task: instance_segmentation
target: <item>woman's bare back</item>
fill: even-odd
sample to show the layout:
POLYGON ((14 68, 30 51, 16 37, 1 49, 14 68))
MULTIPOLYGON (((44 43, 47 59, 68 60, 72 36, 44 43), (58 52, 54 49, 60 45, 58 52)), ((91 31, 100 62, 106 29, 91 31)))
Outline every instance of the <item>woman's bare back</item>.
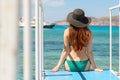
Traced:
MULTIPOLYGON (((67 58, 67 59, 76 61, 87 60, 88 58, 86 52, 86 47, 83 47, 81 51, 80 50, 76 51, 73 49, 71 45, 69 47, 70 49, 68 50, 71 50, 67 58)), ((64 34, 66 35, 63 37, 66 37, 68 41, 67 40, 68 44, 68 46, 70 42, 68 37, 69 35, 69 29, 70 28, 66 29, 64 34)))

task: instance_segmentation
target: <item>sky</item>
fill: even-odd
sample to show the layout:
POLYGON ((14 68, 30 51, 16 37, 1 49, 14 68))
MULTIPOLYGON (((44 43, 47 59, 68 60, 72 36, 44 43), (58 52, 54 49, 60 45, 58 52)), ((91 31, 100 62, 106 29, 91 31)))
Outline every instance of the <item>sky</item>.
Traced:
POLYGON ((109 7, 111 7, 117 5, 118 5, 119 1, 120 0, 42 0, 42 4, 44 12, 44 20, 49 22, 53 22, 60 21, 65 19, 68 13, 72 12, 74 9, 79 8, 84 10, 85 11, 85 15, 91 17, 95 17, 97 18, 105 16, 109 16, 109 7))
MULTIPOLYGON (((97 18, 105 16, 109 16, 109 8, 113 6, 118 5, 119 1, 120 0, 42 0, 42 5, 44 13, 44 21, 50 22, 53 23, 57 21, 65 20, 68 14, 69 13, 73 11, 74 9, 79 8, 84 10, 85 14, 85 16, 91 17, 95 17, 97 18)), ((30 0, 32 1, 31 8, 31 17, 33 18, 35 15, 35 0, 30 0)), ((23 4, 22 0, 20 0, 20 17, 23 16, 23 4)), ((114 11, 114 15, 115 14, 119 11, 114 11)))

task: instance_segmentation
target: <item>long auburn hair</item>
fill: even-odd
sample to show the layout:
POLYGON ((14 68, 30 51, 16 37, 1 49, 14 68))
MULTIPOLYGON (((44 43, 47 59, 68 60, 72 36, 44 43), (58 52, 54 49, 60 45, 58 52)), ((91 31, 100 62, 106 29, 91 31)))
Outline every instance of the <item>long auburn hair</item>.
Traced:
POLYGON ((87 28, 89 27, 79 28, 78 28, 70 24, 69 31, 69 40, 73 49, 76 51, 79 50, 81 51, 83 48, 84 46, 85 48, 88 44, 91 34, 91 31, 87 28))

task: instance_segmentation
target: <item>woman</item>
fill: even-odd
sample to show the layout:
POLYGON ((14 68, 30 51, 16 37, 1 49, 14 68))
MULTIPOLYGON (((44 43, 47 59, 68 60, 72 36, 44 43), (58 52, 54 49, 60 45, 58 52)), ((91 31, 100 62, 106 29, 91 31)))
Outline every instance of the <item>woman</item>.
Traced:
POLYGON ((92 66, 92 67, 95 71, 102 72, 103 70, 104 69, 97 68, 95 62, 94 63, 94 58, 92 52, 92 33, 88 28, 89 23, 90 25, 91 19, 87 17, 85 17, 85 14, 83 10, 81 9, 75 9, 73 12, 69 13, 67 17, 67 18, 68 23, 69 21, 70 27, 65 30, 64 33, 64 48, 61 55, 60 59, 58 63, 51 71, 54 72, 58 71, 60 67, 62 64, 63 62, 65 65, 65 70, 72 71, 85 71, 90 70, 90 66, 92 66))

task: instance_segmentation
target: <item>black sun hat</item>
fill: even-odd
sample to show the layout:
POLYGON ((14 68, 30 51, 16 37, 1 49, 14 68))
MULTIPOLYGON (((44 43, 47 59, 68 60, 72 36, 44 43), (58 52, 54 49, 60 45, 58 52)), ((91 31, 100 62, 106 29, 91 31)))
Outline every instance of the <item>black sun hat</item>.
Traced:
POLYGON ((91 20, 91 18, 85 16, 85 14, 83 10, 81 9, 75 9, 74 11, 68 14, 67 18, 67 22, 68 22, 74 26, 76 27, 80 27, 81 28, 86 27, 90 24, 91 20))

